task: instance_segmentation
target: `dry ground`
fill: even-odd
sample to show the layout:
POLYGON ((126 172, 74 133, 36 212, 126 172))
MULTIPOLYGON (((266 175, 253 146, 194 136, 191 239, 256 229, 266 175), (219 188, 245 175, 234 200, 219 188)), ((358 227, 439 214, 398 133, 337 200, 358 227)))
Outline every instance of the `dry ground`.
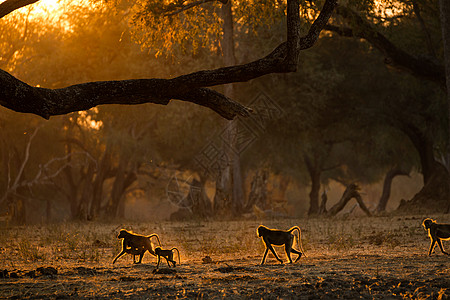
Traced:
MULTIPOLYGON (((383 217, 340 219, 292 219, 255 221, 116 224, 80 223, 4 228, 0 229, 0 272, 0 298, 15 299, 125 299, 196 298, 215 299, 219 298, 234 299, 353 299, 357 298, 378 299, 418 298, 423 299, 450 299, 450 257, 442 254, 439 249, 430 257, 426 256, 430 241, 421 226, 424 216, 391 216, 383 217), (133 265, 131 255, 122 256, 113 266, 110 262, 120 250, 120 243, 115 237, 121 227, 145 234, 158 233, 165 248, 176 246, 181 250, 181 265, 175 268, 175 273, 155 274, 156 259, 147 253, 142 265, 133 265), (302 257, 297 264, 278 264, 273 257, 269 256, 265 265, 259 265, 264 249, 261 240, 256 237, 255 230, 259 224, 286 229, 297 224, 303 229, 303 244, 307 257, 302 257), (202 259, 208 255, 213 263, 203 263, 202 259)), ((435 216, 438 221, 450 223, 450 215, 435 216)), ((286 259, 282 248, 276 248, 282 258, 286 259)), ((450 248, 450 242, 444 242, 445 247, 450 248)))

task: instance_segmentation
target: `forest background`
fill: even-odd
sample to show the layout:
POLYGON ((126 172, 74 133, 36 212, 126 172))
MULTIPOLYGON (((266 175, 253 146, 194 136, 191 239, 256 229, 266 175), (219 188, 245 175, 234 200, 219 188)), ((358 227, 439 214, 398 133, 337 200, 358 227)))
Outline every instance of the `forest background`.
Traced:
MULTIPOLYGON (((340 5, 313 48, 301 52, 297 73, 268 75, 246 82, 215 88, 255 110, 253 115, 228 121, 209 109, 185 102, 173 101, 168 105, 143 104, 135 106, 105 105, 44 120, 40 117, 0 108, 1 146, 0 204, 3 214, 18 224, 46 221, 128 218, 147 220, 169 219, 268 216, 295 216, 327 214, 351 186, 353 195, 359 195, 371 213, 396 210, 402 198, 415 205, 403 205, 400 210, 428 208, 448 212, 447 134, 448 130, 445 76, 434 78, 420 71, 431 65, 438 71, 443 70, 444 54, 439 1, 350 1, 340 5), (422 64, 417 71, 408 65, 409 57, 422 64)), ((285 1, 203 1, 201 5, 183 6, 183 2, 137 1, 80 2, 62 1, 42 1, 22 8, 0 19, 0 68, 32 86, 59 88, 83 82, 140 78, 169 78, 195 71, 248 62, 268 54, 286 38, 286 5, 285 1)), ((301 1, 302 28, 306 31, 320 10, 322 2, 301 1)), ((344 209, 344 213, 364 213, 353 204, 344 209)))

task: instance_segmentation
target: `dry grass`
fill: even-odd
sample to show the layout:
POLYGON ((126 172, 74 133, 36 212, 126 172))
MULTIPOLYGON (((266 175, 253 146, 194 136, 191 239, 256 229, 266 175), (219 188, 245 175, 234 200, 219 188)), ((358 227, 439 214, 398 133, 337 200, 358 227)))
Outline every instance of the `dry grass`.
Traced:
MULTIPOLYGON (((0 271, 15 278, 0 278, 0 298, 88 298, 125 299, 167 298, 275 298, 289 299, 308 298, 343 299, 364 298, 387 298, 448 299, 450 292, 450 257, 442 255, 439 250, 431 257, 426 256, 429 240, 421 226, 422 216, 397 216, 330 220, 318 219, 294 219, 255 221, 107 224, 91 223, 78 223, 6 228, 0 229, 0 271), (120 242, 115 237, 121 227, 145 234, 158 233, 164 248, 177 246, 181 252, 181 266, 177 266, 175 274, 154 274, 156 259, 146 253, 143 265, 133 265, 131 256, 121 257, 114 266, 110 262, 120 250, 120 242), (258 266, 265 248, 254 232, 259 224, 286 229, 298 224, 302 229, 302 241, 307 257, 303 257, 298 264, 279 264, 270 255, 265 266, 258 266), (201 260, 206 256, 211 256, 213 263, 204 265, 201 260)), ((433 216, 441 222, 450 222, 450 215, 433 216)), ((276 248, 282 259, 286 259, 282 248, 276 248)))

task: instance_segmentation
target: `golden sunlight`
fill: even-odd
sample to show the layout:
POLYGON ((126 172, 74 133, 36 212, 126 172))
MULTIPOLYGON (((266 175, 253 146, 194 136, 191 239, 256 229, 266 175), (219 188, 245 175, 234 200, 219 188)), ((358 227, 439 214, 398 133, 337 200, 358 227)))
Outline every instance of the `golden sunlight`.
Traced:
MULTIPOLYGON (((61 16, 62 16, 70 11, 71 7, 78 6, 87 7, 91 6, 88 0, 41 0, 33 4, 28 5, 17 10, 12 13, 22 14, 26 14, 29 19, 38 19, 50 23, 54 23, 61 22, 61 16)), ((70 24, 63 24, 68 21, 63 22, 62 26, 68 28, 70 24)), ((0 4, 1 3, 7 0, 0 0, 0 4)))
POLYGON ((375 7, 375 13, 379 16, 383 18, 391 18, 402 14, 406 8, 406 4, 403 3, 398 1, 391 1, 387 2, 382 0, 376 0, 374 1, 375 7))
MULTIPOLYGON (((80 117, 77 121, 77 123, 81 126, 95 130, 100 130, 103 124, 103 122, 94 120, 90 115, 88 115, 87 111, 80 111, 77 113, 81 116, 80 117)), ((98 113, 98 108, 95 107, 91 109, 96 113, 98 113)))
MULTIPOLYGON (((57 14, 61 14, 60 10, 61 12, 60 2, 63 2, 63 0, 41 0, 33 4, 29 5, 28 5, 17 10, 17 12, 22 13, 26 13, 30 12, 30 16, 33 17, 51 15, 57 14)), ((0 0, 0 3, 7 1, 5 0, 0 0)))

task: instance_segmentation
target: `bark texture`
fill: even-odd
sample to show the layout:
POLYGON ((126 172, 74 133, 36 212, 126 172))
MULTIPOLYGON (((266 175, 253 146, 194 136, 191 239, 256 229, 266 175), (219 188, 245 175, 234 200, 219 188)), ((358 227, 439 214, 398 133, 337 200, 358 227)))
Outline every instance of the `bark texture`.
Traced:
POLYGON ((327 213, 326 205, 327 203, 328 198, 327 195, 326 190, 324 190, 321 196, 321 202, 319 208, 319 215, 322 215, 327 213))

